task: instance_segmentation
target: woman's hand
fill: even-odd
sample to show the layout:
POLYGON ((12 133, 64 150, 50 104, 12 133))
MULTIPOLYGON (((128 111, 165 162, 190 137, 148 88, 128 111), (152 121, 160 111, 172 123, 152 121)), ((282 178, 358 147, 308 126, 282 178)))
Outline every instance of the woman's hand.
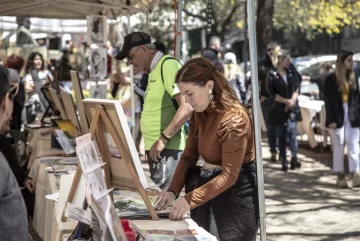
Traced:
POLYGON ((172 208, 169 216, 170 220, 171 220, 175 221, 184 219, 185 215, 190 212, 190 207, 187 201, 184 197, 182 197, 175 201, 175 202, 172 206, 172 208))
POLYGON ((336 129, 337 125, 336 123, 331 123, 330 125, 329 123, 329 128, 332 129, 336 129))
POLYGON ((295 106, 296 102, 296 101, 292 99, 288 99, 287 103, 287 107, 291 108, 295 106))
POLYGON ((174 194, 174 193, 166 191, 162 191, 158 196, 154 206, 155 209, 159 210, 163 210, 172 205, 176 198, 174 194))
POLYGON ((35 182, 31 179, 27 178, 29 179, 26 179, 25 183, 24 183, 26 188, 32 193, 35 191, 35 186, 36 188, 35 182))

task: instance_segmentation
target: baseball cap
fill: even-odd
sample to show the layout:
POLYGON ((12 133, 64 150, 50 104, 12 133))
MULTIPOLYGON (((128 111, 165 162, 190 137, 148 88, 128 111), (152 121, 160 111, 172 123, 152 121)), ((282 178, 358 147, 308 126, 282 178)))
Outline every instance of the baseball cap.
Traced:
POLYGON ((149 35, 147 33, 141 32, 133 32, 125 36, 124 40, 124 44, 122 50, 114 57, 119 60, 120 60, 124 59, 131 49, 131 48, 151 43, 151 39, 149 35))

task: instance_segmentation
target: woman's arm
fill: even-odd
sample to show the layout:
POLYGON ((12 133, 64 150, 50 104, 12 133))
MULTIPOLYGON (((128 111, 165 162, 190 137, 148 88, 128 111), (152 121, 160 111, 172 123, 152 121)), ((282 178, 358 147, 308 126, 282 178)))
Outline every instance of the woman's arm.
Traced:
POLYGON ((275 101, 286 105, 289 104, 289 99, 287 99, 283 97, 279 96, 281 95, 276 94, 275 99, 275 101))
POLYGON ((195 113, 193 112, 190 119, 189 128, 189 132, 186 141, 186 146, 184 151, 181 156, 180 160, 176 168, 170 185, 168 189, 174 192, 179 195, 181 191, 185 184, 186 180, 185 180, 188 169, 195 166, 199 158, 198 145, 198 121, 195 120, 195 113))
POLYGON ((52 71, 46 70, 46 75, 49 81, 50 82, 54 81, 54 78, 51 72, 52 71))
MULTIPOLYGON (((267 76, 266 81, 267 90, 271 99, 273 99, 277 102, 282 103, 286 105, 288 104, 288 99, 285 98, 279 95, 276 91, 274 87, 274 76, 270 71, 267 76)), ((272 71, 274 70, 269 70, 272 71)))
POLYGON ((34 92, 34 86, 31 75, 27 74, 24 78, 23 80, 24 86, 24 88, 27 94, 29 94, 33 92, 34 92))

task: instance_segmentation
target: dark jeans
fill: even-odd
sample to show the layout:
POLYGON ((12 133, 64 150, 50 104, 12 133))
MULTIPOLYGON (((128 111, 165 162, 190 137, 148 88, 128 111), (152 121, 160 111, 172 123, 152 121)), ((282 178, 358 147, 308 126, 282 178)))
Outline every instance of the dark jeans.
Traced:
POLYGON ((161 159, 157 162, 153 161, 150 157, 150 151, 146 151, 146 153, 150 170, 151 179, 161 188, 159 189, 166 190, 169 186, 171 181, 178 162, 183 151, 179 150, 175 150, 165 149, 161 152, 161 159))
POLYGON ((262 102, 261 105, 263 116, 266 125, 268 141, 271 153, 277 152, 277 141, 276 130, 275 126, 268 124, 267 118, 268 120, 268 114, 270 106, 270 101, 267 99, 262 102))
MULTIPOLYGON (((258 228, 259 213, 258 206, 258 197, 256 185, 255 163, 244 165, 241 169, 237 182, 233 186, 206 203, 192 210, 191 211, 191 218, 200 226, 209 231, 210 227, 211 209, 213 214, 216 224, 220 241, 237 241, 242 240, 251 241, 255 241, 258 228)), ((187 193, 208 182, 220 174, 221 170, 215 171, 209 176, 204 176, 200 174, 200 168, 192 168, 187 175, 186 188, 185 187, 187 193)))
POLYGON ((27 188, 24 188, 21 190, 22 194, 27 210, 27 214, 32 218, 33 218, 34 209, 35 201, 35 194, 30 192, 27 188))
POLYGON ((12 117, 11 124, 11 129, 14 130, 19 130, 21 129, 22 121, 22 116, 23 106, 19 105, 16 101, 14 101, 12 117))
POLYGON ((287 124, 283 126, 276 126, 276 135, 277 133, 279 147, 280 157, 286 159, 286 151, 287 141, 289 141, 291 153, 291 157, 296 157, 297 155, 298 145, 297 138, 296 133, 297 135, 297 122, 293 122, 289 120, 288 120, 287 124))

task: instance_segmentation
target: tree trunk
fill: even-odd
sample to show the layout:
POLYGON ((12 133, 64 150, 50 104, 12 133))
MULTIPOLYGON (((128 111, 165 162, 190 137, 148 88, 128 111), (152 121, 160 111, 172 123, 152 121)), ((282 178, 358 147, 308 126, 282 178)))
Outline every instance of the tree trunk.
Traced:
POLYGON ((258 53, 261 54, 266 50, 267 43, 271 41, 272 35, 272 29, 273 25, 272 20, 273 17, 275 0, 257 0, 257 16, 256 27, 257 41, 258 53))

